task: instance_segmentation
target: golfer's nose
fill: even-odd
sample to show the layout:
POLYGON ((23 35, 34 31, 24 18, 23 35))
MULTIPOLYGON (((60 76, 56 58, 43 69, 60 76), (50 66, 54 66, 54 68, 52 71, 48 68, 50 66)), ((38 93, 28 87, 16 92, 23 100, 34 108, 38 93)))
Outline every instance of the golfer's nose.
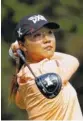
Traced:
POLYGON ((44 43, 50 43, 51 41, 51 39, 46 35, 43 40, 44 43))

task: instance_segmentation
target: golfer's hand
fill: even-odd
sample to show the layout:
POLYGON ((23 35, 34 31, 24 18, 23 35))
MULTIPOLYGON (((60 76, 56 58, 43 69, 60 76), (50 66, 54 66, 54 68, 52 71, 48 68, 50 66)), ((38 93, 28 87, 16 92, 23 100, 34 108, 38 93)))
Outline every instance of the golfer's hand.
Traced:
POLYGON ((12 42, 10 49, 11 48, 14 55, 17 56, 18 56, 17 51, 16 53, 17 49, 19 49, 20 48, 18 42, 16 40, 13 44, 12 42))
POLYGON ((9 51, 9 53, 10 57, 16 60, 18 58, 19 58, 17 53, 17 49, 19 49, 19 45, 17 41, 15 41, 15 42, 11 44, 9 51))

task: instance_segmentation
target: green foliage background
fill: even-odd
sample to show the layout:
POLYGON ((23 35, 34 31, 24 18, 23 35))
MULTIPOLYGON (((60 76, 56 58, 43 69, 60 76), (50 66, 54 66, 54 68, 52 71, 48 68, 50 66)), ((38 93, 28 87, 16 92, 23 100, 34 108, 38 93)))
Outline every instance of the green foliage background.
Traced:
POLYGON ((77 57, 80 63, 80 66, 78 70, 73 76, 70 80, 72 84, 75 88, 77 92, 78 96, 78 97, 82 111, 83 113, 83 0, 41 0, 43 1, 37 0, 5 0, 1 1, 1 17, 2 31, 1 35, 2 39, 1 44, 1 87, 1 99, 2 107, 1 105, 2 120, 23 120, 27 119, 26 111, 18 109, 14 103, 10 103, 8 98, 9 94, 10 85, 12 77, 12 76, 15 72, 15 68, 14 64, 11 63, 8 53, 8 49, 9 49, 11 43, 15 40, 13 32, 16 25, 21 18, 26 15, 36 13, 42 14, 46 16, 50 21, 55 21, 59 23, 61 27, 60 31, 54 33, 57 39, 57 51, 65 52, 77 57))

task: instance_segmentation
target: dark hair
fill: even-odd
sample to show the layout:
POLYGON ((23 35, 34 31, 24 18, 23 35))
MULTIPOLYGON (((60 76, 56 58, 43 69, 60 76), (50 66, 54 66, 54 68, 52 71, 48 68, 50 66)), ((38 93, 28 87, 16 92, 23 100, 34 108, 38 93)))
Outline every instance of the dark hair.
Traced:
MULTIPOLYGON (((19 86, 17 82, 17 74, 20 70, 22 66, 24 63, 20 57, 20 59, 18 67, 16 67, 16 74, 14 74, 10 85, 10 96, 9 97, 11 101, 12 99, 12 102, 15 98, 15 96, 19 86)), ((24 56, 23 50, 22 53, 24 56)))

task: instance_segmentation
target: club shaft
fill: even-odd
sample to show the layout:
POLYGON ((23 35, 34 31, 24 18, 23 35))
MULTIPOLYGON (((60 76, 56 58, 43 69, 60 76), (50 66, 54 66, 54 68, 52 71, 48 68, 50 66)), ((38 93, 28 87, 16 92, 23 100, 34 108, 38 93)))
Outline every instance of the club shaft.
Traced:
POLYGON ((38 78, 36 76, 29 65, 25 58, 20 49, 19 50, 18 48, 17 53, 19 56, 23 61, 29 69, 34 77, 36 78, 34 79, 38 78))

